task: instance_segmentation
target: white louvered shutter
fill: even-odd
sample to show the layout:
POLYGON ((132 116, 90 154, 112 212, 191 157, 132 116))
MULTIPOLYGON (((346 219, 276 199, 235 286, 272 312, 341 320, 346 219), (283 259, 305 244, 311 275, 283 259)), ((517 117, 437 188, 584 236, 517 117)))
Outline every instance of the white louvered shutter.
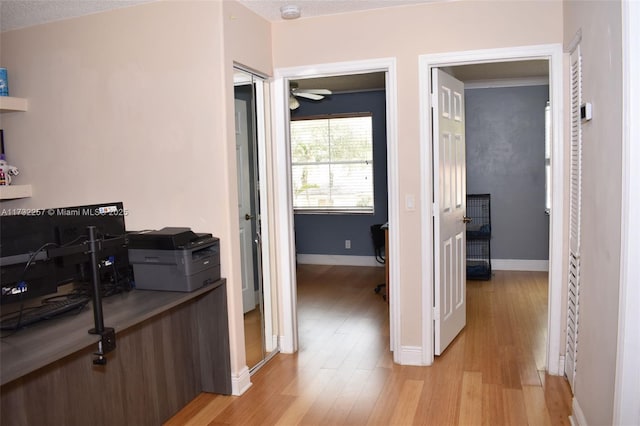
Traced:
POLYGON ((569 212, 570 216, 569 243, 568 311, 567 326, 567 342, 565 362, 565 373, 573 391, 578 355, 579 332, 580 269, 581 206, 582 172, 582 141, 580 108, 582 103, 582 75, 580 47, 578 45, 571 55, 571 148, 570 181, 570 195, 569 212))

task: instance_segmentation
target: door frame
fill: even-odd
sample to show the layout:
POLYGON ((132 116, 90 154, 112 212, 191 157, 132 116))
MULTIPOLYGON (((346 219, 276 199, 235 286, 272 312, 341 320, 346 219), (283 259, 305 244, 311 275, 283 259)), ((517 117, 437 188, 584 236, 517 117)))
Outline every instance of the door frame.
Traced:
MULTIPOLYGON (((296 273, 293 208, 289 130, 290 117, 288 103, 288 81, 292 79, 378 72, 386 72, 387 175, 388 199, 388 218, 390 230, 400 229, 398 193, 397 112, 397 79, 395 58, 376 59, 308 65, 276 69, 274 73, 273 90, 274 136, 273 140, 277 142, 274 147, 274 181, 276 194, 275 212, 277 235, 276 251, 280 254, 277 265, 280 287, 279 297, 281 317, 280 350, 284 353, 295 353, 298 347, 296 273)), ((389 300, 390 322, 390 347, 394 354, 394 361, 399 362, 400 350, 400 302, 399 273, 395 262, 389 262, 389 293, 395 295, 389 300)), ((389 258, 398 260, 398 233, 391 231, 389 235, 389 258)))
POLYGON ((270 88, 268 81, 268 77, 261 73, 234 61, 233 66, 234 73, 238 71, 251 76, 254 88, 255 118, 255 141, 257 156, 256 185, 259 195, 259 199, 256 207, 259 214, 258 221, 258 228, 260 235, 260 245, 258 251, 260 270, 255 272, 259 274, 262 292, 260 303, 263 310, 262 314, 263 348, 265 355, 263 361, 255 366, 252 371, 261 366, 267 360, 279 351, 275 337, 277 333, 277 324, 274 324, 274 292, 271 266, 273 262, 271 243, 272 239, 271 212, 269 208, 269 201, 272 191, 269 185, 270 167, 268 153, 268 127, 267 95, 270 88))
POLYGON ((640 413, 637 396, 640 391, 640 361, 637 356, 640 342, 636 327, 640 319, 640 313, 636 305, 640 299, 640 288, 635 266, 631 259, 637 259, 640 254, 640 226, 635 219, 640 211, 640 196, 637 190, 640 186, 640 172, 636 166, 640 160, 640 125, 637 120, 640 109, 640 54, 638 50, 640 46, 640 28, 636 24, 640 18, 640 3, 631 1, 622 1, 623 30, 622 41, 623 73, 623 147, 621 261, 621 273, 619 297, 618 345, 617 350, 613 418, 613 424, 640 424, 640 413))
POLYGON ((564 355, 560 350, 563 341, 562 328, 562 291, 564 287, 565 219, 565 205, 563 123, 564 112, 563 91, 563 53, 561 44, 538 45, 420 55, 419 62, 420 132, 420 162, 421 174, 422 248, 425 259, 432 260, 422 271, 422 330, 423 364, 430 365, 434 362, 434 272, 433 226, 432 228, 433 204, 432 151, 433 145, 431 109, 432 102, 431 91, 431 68, 472 64, 543 59, 549 61, 549 79, 550 103, 552 110, 552 204, 550 219, 549 258, 549 285, 546 363, 547 371, 553 375, 564 375, 564 355))

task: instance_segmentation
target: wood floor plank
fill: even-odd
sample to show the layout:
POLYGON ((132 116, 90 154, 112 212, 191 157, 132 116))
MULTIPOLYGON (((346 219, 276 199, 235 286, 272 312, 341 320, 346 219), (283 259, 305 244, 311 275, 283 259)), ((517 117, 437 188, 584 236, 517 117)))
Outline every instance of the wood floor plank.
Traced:
POLYGON ((181 424, 185 426, 198 426, 206 424, 216 417, 226 408, 232 403, 235 397, 219 395, 218 397, 213 399, 188 421, 181 424))
POLYGON ((403 383, 399 397, 399 401, 394 410, 389 425, 405 425, 414 423, 414 419, 424 382, 417 380, 407 380, 403 383))
POLYGON ((483 396, 482 403, 482 413, 481 424, 484 426, 492 426, 507 425, 504 415, 505 410, 502 389, 501 385, 495 384, 483 384, 483 388, 482 392, 483 396))
MULTIPOLYGON (((526 425, 528 422, 523 393, 522 389, 512 389, 507 388, 503 389, 504 415, 505 425, 526 425)), ((536 426, 535 424, 530 426, 536 426)))
POLYGON ((366 383, 368 378, 373 372, 369 370, 360 370, 356 369, 344 386, 342 390, 338 392, 335 400, 333 404, 326 413, 323 420, 324 424, 342 425, 347 424, 349 415, 360 397, 364 393, 363 383, 366 383))
POLYGON ((466 426, 478 424, 482 416, 482 373, 478 372, 463 372, 462 390, 458 426, 466 426))
POLYGON ((523 391, 526 413, 529 425, 543 426, 547 426, 552 424, 546 405, 544 394, 542 387, 536 386, 524 386, 523 391))
POLYGON ((327 385, 336 372, 335 370, 320 369, 315 377, 296 397, 275 424, 279 426, 284 426, 297 425, 307 413, 315 401, 319 398, 325 397, 324 390, 327 385))

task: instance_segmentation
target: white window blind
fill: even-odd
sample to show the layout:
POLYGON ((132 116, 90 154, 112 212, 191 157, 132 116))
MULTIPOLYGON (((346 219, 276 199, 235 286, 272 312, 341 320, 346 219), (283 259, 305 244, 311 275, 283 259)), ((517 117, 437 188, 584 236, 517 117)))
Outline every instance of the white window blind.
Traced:
POLYGON ((339 212, 372 213, 374 208, 373 165, 372 116, 369 114, 356 116, 302 119, 291 122, 291 147, 293 194, 294 209, 298 212, 339 212))

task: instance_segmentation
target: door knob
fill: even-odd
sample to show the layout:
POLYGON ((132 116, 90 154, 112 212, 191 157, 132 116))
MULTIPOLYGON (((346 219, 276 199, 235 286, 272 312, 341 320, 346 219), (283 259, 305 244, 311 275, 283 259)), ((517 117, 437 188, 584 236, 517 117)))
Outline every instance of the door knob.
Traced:
POLYGON ((472 222, 472 218, 465 216, 464 216, 462 221, 466 224, 472 222))
POLYGON ((245 215, 245 220, 248 220, 246 221, 250 220, 254 218, 254 216, 253 216, 248 213, 246 214, 245 215))

